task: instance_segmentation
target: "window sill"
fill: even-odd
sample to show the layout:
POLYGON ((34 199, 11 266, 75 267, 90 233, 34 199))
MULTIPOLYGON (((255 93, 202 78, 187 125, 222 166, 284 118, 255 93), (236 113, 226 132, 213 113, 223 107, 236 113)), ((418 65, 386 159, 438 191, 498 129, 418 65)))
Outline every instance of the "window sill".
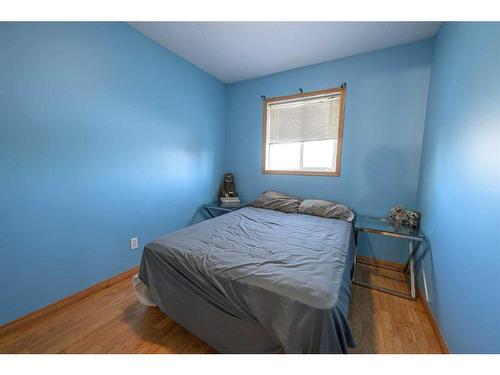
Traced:
POLYGON ((280 170, 262 170, 263 175, 264 174, 270 174, 289 175, 293 175, 314 176, 322 176, 339 177, 340 175, 340 171, 331 172, 311 171, 302 171, 280 170))

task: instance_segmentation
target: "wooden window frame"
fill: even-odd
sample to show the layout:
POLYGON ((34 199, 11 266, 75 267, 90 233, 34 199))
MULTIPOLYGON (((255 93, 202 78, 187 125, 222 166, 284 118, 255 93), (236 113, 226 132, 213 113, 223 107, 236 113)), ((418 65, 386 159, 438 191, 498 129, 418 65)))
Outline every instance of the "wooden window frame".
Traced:
POLYGON ((344 119, 345 111, 345 87, 337 87, 337 88, 315 91, 293 95, 275 97, 263 100, 263 125, 262 158, 262 174, 268 174, 294 175, 315 176, 330 176, 339 177, 340 175, 343 140, 344 119), (297 171, 291 170, 270 170, 266 169, 267 148, 266 142, 267 136, 267 116, 268 104, 279 101, 304 98, 321 95, 327 95, 329 94, 340 94, 339 113, 338 135, 337 144, 336 166, 334 172, 308 171, 301 170, 297 171))

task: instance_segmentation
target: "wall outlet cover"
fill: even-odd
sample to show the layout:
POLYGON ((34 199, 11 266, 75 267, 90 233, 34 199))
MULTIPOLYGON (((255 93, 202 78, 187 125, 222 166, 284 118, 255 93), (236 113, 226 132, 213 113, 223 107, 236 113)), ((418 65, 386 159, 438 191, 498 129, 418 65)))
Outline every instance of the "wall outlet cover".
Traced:
POLYGON ((137 249, 138 247, 138 238, 136 237, 130 239, 130 249, 133 250, 137 249))

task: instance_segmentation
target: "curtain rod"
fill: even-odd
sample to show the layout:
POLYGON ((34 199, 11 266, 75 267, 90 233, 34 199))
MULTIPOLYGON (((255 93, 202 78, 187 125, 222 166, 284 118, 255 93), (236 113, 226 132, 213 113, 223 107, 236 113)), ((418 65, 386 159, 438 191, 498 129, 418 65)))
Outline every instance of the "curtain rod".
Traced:
MULTIPOLYGON (((346 88, 346 82, 343 82, 340 87, 342 88, 346 88)), ((301 88, 299 88, 299 94, 303 94, 303 89, 301 88)), ((266 98, 266 96, 265 95, 261 95, 262 100, 265 100, 266 98)))

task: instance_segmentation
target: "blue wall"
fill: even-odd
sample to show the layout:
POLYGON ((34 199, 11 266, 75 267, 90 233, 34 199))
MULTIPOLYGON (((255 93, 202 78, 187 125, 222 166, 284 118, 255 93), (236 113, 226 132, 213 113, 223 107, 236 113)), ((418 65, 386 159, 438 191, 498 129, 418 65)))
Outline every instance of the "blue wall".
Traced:
MULTIPOLYGON (((227 138, 226 167, 236 175, 237 187, 244 200, 252 200, 264 190, 273 189, 306 198, 320 198, 334 200, 347 204, 364 214, 385 215, 394 204, 402 204, 409 208, 416 208, 416 197, 428 88, 432 57, 432 40, 306 67, 233 84, 228 87, 227 138), (307 91, 336 87, 345 81, 347 86, 344 142, 340 177, 295 176, 261 174, 262 153, 262 95, 270 97, 295 93, 300 88, 307 91)), ((379 238, 372 236, 371 240, 362 246, 364 254, 378 256, 398 261, 402 260, 407 252, 407 247, 401 248, 401 243, 396 240, 380 242, 379 238)))
MULTIPOLYGON (((139 236, 140 246, 155 237, 188 224, 200 203, 214 199, 223 170, 234 171, 242 198, 249 201, 266 189, 279 190, 305 198, 316 197, 344 202, 362 213, 382 215, 396 202, 423 210, 423 228, 432 244, 420 261, 419 287, 427 292, 430 306, 452 352, 500 352, 500 293, 496 293, 497 271, 500 267, 500 126, 500 24, 479 23, 445 24, 434 41, 427 41, 284 72, 227 86, 122 23, 0 23, 0 170, 1 174, 0 271, 0 325, 139 264, 141 251, 130 252, 128 238, 139 236), (283 176, 261 174, 262 136, 262 95, 274 96, 333 87, 348 82, 342 172, 340 177, 283 176)), ((363 253, 400 261, 404 252, 399 242, 370 239, 363 243, 363 253)))
POLYGON ((431 77, 419 186, 418 203, 423 215, 422 227, 431 242, 431 249, 424 254, 419 283, 422 289, 426 284, 430 306, 451 351, 456 353, 471 352, 500 352, 500 295, 498 291, 500 263, 500 31, 500 23, 456 23, 444 25, 437 34, 431 77))
POLYGON ((142 251, 130 252, 128 240, 138 235, 141 248, 148 240, 188 224, 200 202, 214 199, 222 172, 225 85, 122 23, 0 23, 0 169, 1 173, 0 278, 0 324, 6 322, 137 265, 142 251))

